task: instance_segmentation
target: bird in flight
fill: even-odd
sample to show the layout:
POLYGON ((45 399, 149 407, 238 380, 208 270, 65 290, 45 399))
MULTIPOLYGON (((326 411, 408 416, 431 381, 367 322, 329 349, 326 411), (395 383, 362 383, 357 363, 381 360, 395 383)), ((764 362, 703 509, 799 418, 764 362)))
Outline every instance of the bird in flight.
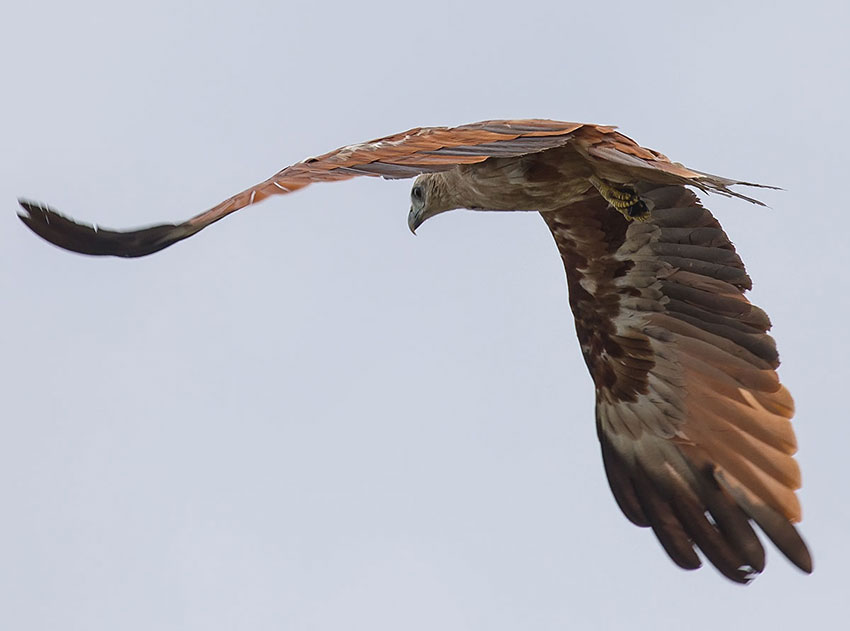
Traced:
POLYGON ((746 584, 765 568, 765 553, 754 524, 802 571, 812 572, 812 557, 794 525, 802 518, 796 491, 801 483, 792 424, 794 402, 776 374, 779 361, 767 314, 744 297, 752 282, 723 228, 688 187, 758 202, 732 189, 733 185, 756 185, 694 171, 638 144, 609 126, 533 119, 487 121, 456 127, 417 128, 303 160, 186 221, 124 231, 107 230, 74 221, 41 204, 21 200, 21 220, 38 235, 61 248, 86 254, 137 257, 151 254, 191 236, 229 214, 274 195, 289 193, 313 184, 370 175, 393 179, 414 177, 407 223, 412 231, 433 216, 454 209, 539 212, 551 232, 566 269, 569 296, 579 343, 596 392, 596 423, 605 471, 617 504, 632 523, 652 529, 669 557, 683 569, 696 569, 702 564, 697 549, 728 579, 746 584))

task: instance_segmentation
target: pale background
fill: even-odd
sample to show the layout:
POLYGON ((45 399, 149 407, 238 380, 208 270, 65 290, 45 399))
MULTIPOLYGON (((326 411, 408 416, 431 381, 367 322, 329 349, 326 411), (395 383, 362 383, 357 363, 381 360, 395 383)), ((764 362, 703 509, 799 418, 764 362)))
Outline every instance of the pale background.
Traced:
POLYGON ((35 2, 6 4, 3 15, 0 255, 2 410, 0 449, 0 629, 226 629, 392 630, 841 628, 850 612, 848 451, 848 191, 850 11, 846 2, 617 2, 403 3, 299 2, 35 2), (130 261, 69 255, 33 237, 14 216, 18 195, 46 201, 66 213, 116 228, 186 218, 301 158, 418 125, 457 124, 496 117, 541 117, 618 124, 629 136, 695 168, 786 187, 763 195, 771 210, 720 198, 707 200, 740 250, 756 283, 752 299, 770 312, 784 362, 781 375, 797 399, 805 536, 814 553, 816 572, 805 577, 769 546, 767 572, 747 588, 731 584, 710 568, 684 573, 668 560, 651 533, 628 524, 609 494, 594 433, 592 389, 575 340, 561 263, 544 224, 536 215, 452 213, 428 222, 414 239, 406 227, 409 183, 368 180, 321 186, 251 208, 154 257, 130 261))

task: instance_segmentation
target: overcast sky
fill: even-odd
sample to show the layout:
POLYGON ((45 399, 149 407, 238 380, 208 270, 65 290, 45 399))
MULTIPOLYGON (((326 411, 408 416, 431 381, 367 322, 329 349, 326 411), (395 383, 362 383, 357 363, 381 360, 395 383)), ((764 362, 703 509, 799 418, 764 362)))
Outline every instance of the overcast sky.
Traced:
POLYGON ((850 614, 848 449, 848 191, 850 11, 843 2, 690 2, 407 3, 301 2, 22 2, 3 8, 0 256, 2 411, 0 450, 0 629, 161 629, 464 630, 828 628, 850 614), (761 195, 769 209, 717 197, 707 200, 742 254, 756 285, 750 297, 770 314, 784 363, 779 373, 797 400, 805 537, 814 553, 815 573, 805 576, 769 546, 767 571, 747 588, 727 582, 711 567, 688 573, 672 565, 649 530, 634 527, 621 514, 608 490, 595 433, 592 389, 575 338, 561 262, 544 223, 534 214, 448 213, 428 222, 414 239, 406 226, 409 183, 366 179, 316 187, 251 208, 158 255, 134 261, 68 254, 37 239, 14 217, 18 195, 43 200, 67 214, 116 228, 183 219, 309 155, 420 125, 448 125, 499 118, 540 117, 615 124, 638 141, 696 169, 784 187, 761 195))

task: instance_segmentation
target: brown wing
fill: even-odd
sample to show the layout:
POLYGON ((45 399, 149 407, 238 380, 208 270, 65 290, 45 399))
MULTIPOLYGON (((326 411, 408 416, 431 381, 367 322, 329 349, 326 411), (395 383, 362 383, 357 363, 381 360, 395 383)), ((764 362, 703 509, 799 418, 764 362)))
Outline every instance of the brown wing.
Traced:
MULTIPOLYGON (((85 254, 136 257, 153 253, 192 235, 229 214, 273 195, 284 194, 303 188, 313 183, 343 180, 362 175, 390 178, 408 178, 421 173, 451 169, 457 165, 481 162, 490 157, 513 157, 541 151, 569 143, 576 130, 586 126, 575 123, 541 120, 518 120, 514 121, 487 121, 454 128, 435 127, 414 129, 361 144, 346 146, 321 156, 307 159, 284 169, 265 181, 233 196, 202 213, 182 223, 157 225, 138 230, 120 231, 107 230, 76 222, 41 204, 19 200, 26 213, 19 215, 24 223, 43 238, 63 248, 85 254)), ((613 128, 598 127, 602 132, 613 128)))
POLYGON ((671 162, 662 154, 642 147, 612 127, 537 119, 485 121, 453 128, 437 127, 414 129, 361 144, 346 146, 326 154, 291 165, 268 179, 227 199, 208 210, 184 222, 154 225, 143 229, 116 231, 76 222, 39 203, 19 200, 25 212, 19 215, 23 222, 41 237, 65 249, 87 254, 138 257, 153 253, 194 234, 231 213, 271 196, 293 192, 314 183, 343 180, 362 175, 401 178, 482 162, 492 157, 516 157, 574 143, 577 149, 597 166, 603 176, 607 166, 618 174, 662 176, 665 182, 688 183, 728 195, 743 196, 728 189, 731 184, 747 184, 698 172, 671 162))
POLYGON ((750 523, 754 521, 792 562, 808 573, 812 568, 811 556, 793 524, 802 518, 795 491, 800 485, 800 473, 795 459, 796 443, 791 423, 793 400, 777 378, 778 357, 766 314, 743 296, 752 285, 742 263, 720 225, 691 192, 678 185, 645 191, 641 197, 653 208, 650 221, 630 224, 599 197, 544 215, 564 260, 578 337, 596 389, 597 426, 608 482, 621 509, 634 524, 651 527, 669 556, 684 569, 700 567, 695 546, 729 579, 745 583, 765 568, 764 550, 750 523))

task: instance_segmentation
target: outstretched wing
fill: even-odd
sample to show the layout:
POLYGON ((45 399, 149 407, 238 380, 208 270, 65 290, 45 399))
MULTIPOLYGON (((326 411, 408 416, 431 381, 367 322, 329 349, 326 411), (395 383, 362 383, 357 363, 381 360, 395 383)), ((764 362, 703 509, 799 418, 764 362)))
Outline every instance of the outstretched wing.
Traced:
POLYGON ((427 172, 439 171, 482 162, 492 157, 507 158, 535 153, 572 143, 589 159, 600 165, 608 165, 620 172, 662 175, 676 182, 687 182, 725 194, 742 196, 728 189, 731 184, 741 183, 691 170, 671 162, 663 155, 643 147, 616 131, 614 127, 535 119, 486 121, 453 128, 437 127, 414 129, 361 144, 346 146, 318 157, 307 159, 286 168, 266 180, 227 199, 208 210, 181 223, 160 224, 136 230, 116 231, 76 222, 39 203, 19 200, 25 212, 19 215, 25 224, 44 239, 66 249, 86 254, 137 257, 153 253, 190 236, 233 212, 272 196, 296 191, 313 183, 343 180, 362 175, 389 178, 408 178, 427 172))
MULTIPOLYGON (((582 124, 542 120, 520 120, 516 121, 489 121, 452 128, 436 127, 415 129, 360 144, 347 146, 317 157, 307 159, 285 168, 270 178, 221 202, 212 208, 182 223, 157 225, 137 230, 121 231, 107 230, 75 222, 42 204, 20 200, 26 213, 19 215, 26 225, 43 238, 63 248, 85 254, 136 257, 153 253, 190 236, 231 213, 271 196, 296 191, 313 183, 343 180, 362 175, 390 178, 409 178, 421 173, 451 169, 457 165, 481 162, 490 157, 513 157, 541 151, 568 143, 582 124)), ((614 129, 599 126, 600 133, 614 129)))
POLYGON ((642 197, 652 209, 650 221, 629 223, 598 197, 544 215, 566 266, 570 297, 580 344, 596 389, 596 421, 606 473, 618 505, 634 524, 651 527, 669 556, 682 568, 692 569, 701 566, 695 546, 729 579, 745 583, 765 568, 764 550, 750 523, 754 521, 791 561, 808 573, 812 568, 811 556, 793 524, 802 517, 795 491, 800 485, 800 473, 795 459, 796 443, 791 423, 793 400, 774 372, 779 362, 767 315, 743 296, 752 285, 741 260, 719 224, 690 191, 678 185, 642 191, 642 197))

